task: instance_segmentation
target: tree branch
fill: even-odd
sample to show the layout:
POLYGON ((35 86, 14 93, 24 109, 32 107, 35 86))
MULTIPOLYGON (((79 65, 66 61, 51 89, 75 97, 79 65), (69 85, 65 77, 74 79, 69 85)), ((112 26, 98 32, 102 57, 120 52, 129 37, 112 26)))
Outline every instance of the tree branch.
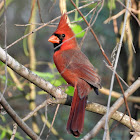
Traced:
POLYGON ((11 117, 19 126, 31 139, 36 140, 40 140, 40 138, 29 128, 27 124, 24 123, 24 122, 16 113, 7 102, 4 97, 3 98, 1 91, 0 94, 1 99, 0 103, 6 111, 11 117))
MULTIPOLYGON (((133 96, 129 96, 127 99, 127 101, 135 103, 133 102, 137 103, 140 103, 140 97, 133 96)), ((103 87, 100 89, 99 88, 99 92, 108 96, 109 94, 109 89, 107 89, 103 87)), ((121 93, 114 91, 113 90, 111 96, 115 98, 119 98, 123 95, 121 93)))
MULTIPOLYGON (((47 101, 48 104, 65 104, 65 99, 58 99, 54 100, 50 99, 48 99, 46 100, 41 104, 38 106, 23 119, 24 121, 29 119, 31 117, 38 111, 44 107, 45 107, 47 101)), ((117 111, 110 117, 113 119, 121 123, 130 129, 132 129, 130 122, 130 119, 128 115, 125 115, 121 112, 117 111), (123 114, 124 116, 122 119, 123 114)), ((100 114, 102 114, 102 115, 106 113, 107 108, 104 106, 97 103, 92 102, 88 102, 86 108, 86 110, 92 112, 100 114)), ((132 119, 132 123, 134 128, 135 128, 136 131, 140 131, 140 126, 139 122, 138 122, 134 119, 132 119)), ((134 82, 135 90, 140 86, 140 78, 135 84, 134 82)), ((128 91, 131 92, 132 92, 132 90, 128 91)), ((122 98, 121 96, 120 98, 122 98)))
MULTIPOLYGON (((11 47, 20 41, 32 34, 45 27, 46 26, 47 26, 55 21, 60 18, 62 17, 60 16, 57 17, 50 21, 46 23, 44 23, 40 26, 34 30, 23 36, 15 41, 9 45, 8 44, 7 49, 11 47)), ((93 1, 91 3, 85 4, 85 5, 78 8, 79 9, 85 8, 86 7, 99 1, 97 0, 93 1)), ((73 10, 72 10, 66 13, 69 14, 73 12, 77 10, 75 9, 73 10)))
MULTIPOLYGON (((58 88, 55 87, 50 83, 41 78, 33 72, 28 69, 22 65, 13 58, 8 54, 7 55, 7 65, 12 69, 18 74, 23 77, 29 81, 33 83, 40 88, 52 95, 53 97, 58 98, 67 98, 67 95, 62 91, 58 88)), ((6 57, 5 52, 0 46, 0 60, 5 63, 6 61, 6 57)))
MULTIPOLYGON (((94 137, 96 136, 100 129, 104 126, 106 117, 106 116, 105 114, 102 118, 90 132, 85 136, 84 137, 82 140, 89 140, 94 137)), ((140 86, 140 78, 137 79, 139 80, 137 80, 126 90, 124 94, 125 98, 127 98, 137 90, 140 86)), ((123 97, 120 97, 112 106, 109 111, 108 115, 108 119, 110 119, 114 113, 124 102, 124 101, 123 97)), ((137 131, 137 126, 136 128, 133 126, 136 131, 137 131)), ((131 129, 133 129, 132 126, 131 129)), ((131 121, 132 123, 132 118, 131 121)), ((130 121, 129 122, 130 124, 130 121)), ((139 126, 139 123, 138 124, 139 126)))

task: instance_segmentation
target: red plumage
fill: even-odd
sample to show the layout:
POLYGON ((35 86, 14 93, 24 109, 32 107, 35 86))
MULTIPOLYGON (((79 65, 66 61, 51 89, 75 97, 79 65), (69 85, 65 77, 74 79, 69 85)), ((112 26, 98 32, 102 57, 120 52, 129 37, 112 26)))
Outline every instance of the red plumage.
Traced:
POLYGON ((100 78, 98 75, 96 70, 85 55, 82 52, 78 45, 74 34, 67 22, 67 16, 66 14, 62 15, 62 16, 57 29, 54 33, 49 39, 48 41, 53 43, 54 45, 54 54, 53 56, 54 62, 59 72, 62 76, 67 82, 69 84, 75 88, 74 92, 74 96, 72 101, 70 114, 69 117, 67 124, 67 130, 68 132, 73 134, 75 137, 79 137, 83 130, 84 123, 85 109, 88 95, 91 90, 94 89, 97 94, 98 92, 98 88, 100 88, 101 87, 100 82, 100 78))

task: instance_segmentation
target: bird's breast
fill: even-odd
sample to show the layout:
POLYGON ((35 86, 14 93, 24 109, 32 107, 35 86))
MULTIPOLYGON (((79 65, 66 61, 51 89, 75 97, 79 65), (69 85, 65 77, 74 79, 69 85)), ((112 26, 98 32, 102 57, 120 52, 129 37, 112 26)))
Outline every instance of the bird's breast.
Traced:
POLYGON ((54 62, 55 64, 57 69, 61 75, 65 80, 67 83, 72 85, 73 86, 75 85, 75 81, 76 82, 78 77, 77 77, 76 73, 74 73, 69 69, 71 65, 71 64, 70 60, 72 59, 69 59, 63 56, 63 53, 57 52, 55 54, 54 52, 53 60, 54 58, 54 62))

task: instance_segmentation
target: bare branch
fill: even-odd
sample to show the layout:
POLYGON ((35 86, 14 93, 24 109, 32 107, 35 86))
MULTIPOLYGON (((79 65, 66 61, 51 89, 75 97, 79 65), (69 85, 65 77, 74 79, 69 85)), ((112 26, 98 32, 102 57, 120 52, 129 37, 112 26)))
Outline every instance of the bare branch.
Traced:
MULTIPOLYGON (((29 23, 27 24, 15 24, 15 26, 23 27, 35 25, 43 25, 45 23, 29 23)), ((56 27, 56 25, 45 25, 51 27, 56 27)))
POLYGON ((55 114, 54 115, 53 120, 50 127, 47 135, 46 140, 48 140, 48 138, 50 134, 50 132, 53 126, 57 113, 60 106, 60 104, 58 104, 56 108, 55 114))
MULTIPOLYGON (((140 97, 132 96, 131 96, 127 98, 127 101, 136 103, 140 103, 140 97)), ((115 98, 119 98, 123 95, 121 93, 114 91, 113 90, 111 96, 115 98)), ((103 93, 101 94, 109 95, 109 89, 102 87, 102 89, 99 89, 99 92, 103 93)))
MULTIPOLYGON (((67 95, 62 91, 58 88, 55 87, 50 83, 41 78, 37 75, 19 63, 13 58, 9 55, 7 53, 7 65, 12 69, 18 74, 20 75, 29 81, 33 83, 40 88, 49 93, 53 96, 59 98, 67 98, 67 95)), ((5 63, 6 61, 6 57, 5 52, 0 46, 0 60, 5 63)))
MULTIPOLYGON (((114 84, 115 74, 118 63, 119 57, 121 50, 122 43, 125 31, 126 24, 128 15, 128 11, 126 11, 124 19, 123 29, 122 31, 120 40, 119 45, 117 50, 116 61, 115 59, 114 69, 112 75, 110 87, 110 91, 108 99, 107 107, 107 109, 108 107, 106 116, 105 129, 103 139, 104 140, 106 139, 106 137, 108 129, 108 123, 109 117, 108 119, 110 107, 111 101, 111 95, 113 88, 114 84)), ((129 115, 130 117, 130 121, 131 119, 131 115, 127 102, 125 96, 124 98, 125 104, 129 115)), ((130 0, 128 0, 127 3, 127 8, 128 8, 130 4, 130 0)))
POLYGON ((125 13, 126 10, 124 9, 115 15, 111 17, 110 17, 104 21, 104 24, 106 24, 110 22, 112 20, 116 19, 121 16, 121 15, 125 13))
MULTIPOLYGON (((7 13, 6 8, 6 0, 4 0, 4 29, 5 33, 4 40, 4 45, 6 57, 5 70, 5 77, 6 77, 4 89, 2 93, 2 96, 1 97, 5 94, 5 92, 7 88, 8 77, 7 70, 7 48, 6 50, 7 46, 7 20, 6 11, 7 13)), ((0 101, 1 99, 0 97, 0 101)))
POLYGON ((44 23, 42 18, 41 13, 40 2, 41 1, 37 0, 37 3, 39 12, 39 16, 42 23, 44 23))
MULTIPOLYGON (((139 25, 140 27, 140 22, 138 18, 128 9, 130 8, 126 6, 119 0, 116 1, 122 5, 122 6, 126 8, 126 9, 135 19, 139 25)), ((134 9, 133 12, 135 11, 134 9)))
MULTIPOLYGON (((33 116, 33 114, 40 110, 41 108, 45 107, 46 103, 51 104, 65 104, 65 99, 59 99, 53 100, 49 98, 49 99, 46 100, 41 104, 37 107, 31 112, 23 119, 24 121, 28 119, 33 116)), ((130 117, 128 115, 124 115, 124 114, 118 111, 115 111, 113 115, 111 115, 111 118, 121 123, 126 126, 130 129, 132 129, 130 122, 130 117), (123 114, 124 116, 122 119, 123 114)), ((92 102, 88 102, 86 106, 86 110, 92 112, 99 113, 97 114, 102 114, 102 115, 106 113, 107 108, 104 106, 97 103, 92 102)), ((131 94, 140 87, 140 79, 139 79, 130 87, 131 88, 124 93, 126 94, 131 94)), ((139 122, 135 121, 137 120, 132 119, 132 123, 136 131, 140 131, 140 126, 139 122)), ((119 97, 121 98, 117 99, 122 101, 118 101, 116 104, 118 103, 122 105, 123 103, 123 97, 119 97)), ((128 98, 129 95, 127 95, 128 98)))
MULTIPOLYGON (((89 140, 97 135, 97 134, 104 125, 105 123, 106 116, 105 114, 102 118, 96 125, 88 134, 84 136, 82 140, 89 140)), ((129 98, 127 97, 129 96, 135 92, 140 86, 140 78, 137 79, 139 80, 137 80, 126 90, 124 94, 125 98, 129 98)), ((123 97, 120 97, 112 106, 110 109, 110 110, 108 114, 108 119, 110 119, 114 113, 124 102, 124 101, 123 97)), ((131 121, 132 123, 134 128, 135 128, 136 131, 137 129, 137 127, 135 127, 132 121, 131 119, 131 121)), ((130 117, 129 119, 129 124, 130 122, 130 117)), ((97 106, 96 108, 98 109, 97 106)), ((138 125, 139 127, 139 122, 138 125)), ((132 127, 131 128, 132 130, 132 127)))
MULTIPOLYGON (((121 15, 125 13, 127 8, 122 10, 122 11, 120 11, 120 12, 113 16, 112 17, 110 17, 104 21, 104 24, 106 24, 112 20, 116 19, 121 16, 121 15)), ((132 12, 134 12, 136 14, 140 13, 140 10, 136 10, 132 8, 128 8, 129 11, 132 16, 135 15, 132 12), (133 11, 131 12, 131 11, 133 11)), ((134 18, 137 19, 136 15, 134 18)), ((140 24, 138 20, 137 21, 139 23, 139 26, 140 24)), ((118 2, 120 2, 119 0, 118 2)), ((124 6, 124 5, 123 6, 124 6)))
POLYGON ((14 140, 16 132, 17 132, 17 124, 15 122, 13 125, 13 130, 10 140, 14 140))
POLYGON ((38 140, 36 139, 41 140, 39 139, 38 138, 38 136, 28 127, 29 126, 24 123, 24 122, 16 113, 7 102, 3 96, 2 95, 0 91, 0 95, 1 99, 0 103, 7 112, 11 117, 18 125, 31 139, 36 140, 38 140))
MULTIPOLYGON (((31 32, 30 32, 27 34, 18 39, 9 45, 8 44, 7 49, 11 47, 20 41, 32 34, 36 32, 46 26, 47 26, 55 21, 61 17, 62 16, 59 16, 54 19, 46 23, 45 23, 37 28, 31 32)), ((96 1, 92 1, 91 3, 85 4, 85 5, 78 8, 79 9, 84 8, 94 3, 98 2, 98 0, 94 0, 96 1)), ((77 10, 75 9, 73 10, 72 10, 66 13, 69 14, 73 12, 77 10)))

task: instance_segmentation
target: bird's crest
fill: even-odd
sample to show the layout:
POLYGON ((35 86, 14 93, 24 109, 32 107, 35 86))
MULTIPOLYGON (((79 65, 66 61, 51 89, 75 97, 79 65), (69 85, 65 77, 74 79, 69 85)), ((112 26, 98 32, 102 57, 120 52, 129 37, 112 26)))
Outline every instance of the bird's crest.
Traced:
POLYGON ((54 32, 60 34, 62 33, 63 35, 63 33, 68 35, 70 37, 74 36, 74 34, 68 23, 68 18, 66 13, 64 13, 61 17, 59 24, 56 31, 54 32))
POLYGON ((58 29, 63 28, 66 26, 69 26, 67 20, 67 14, 65 12, 61 17, 58 27, 58 29))

